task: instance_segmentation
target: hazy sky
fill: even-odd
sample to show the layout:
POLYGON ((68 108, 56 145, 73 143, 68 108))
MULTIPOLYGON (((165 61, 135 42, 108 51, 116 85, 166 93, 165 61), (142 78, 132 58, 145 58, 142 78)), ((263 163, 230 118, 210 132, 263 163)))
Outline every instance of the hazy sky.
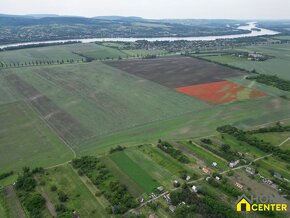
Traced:
POLYGON ((88 17, 110 15, 133 16, 140 16, 146 18, 228 18, 251 19, 290 19, 290 0, 171 0, 173 1, 165 0, 106 0, 102 1, 98 0, 0 0, 0 13, 11 14, 42 14, 44 13, 66 15, 79 15, 88 17))

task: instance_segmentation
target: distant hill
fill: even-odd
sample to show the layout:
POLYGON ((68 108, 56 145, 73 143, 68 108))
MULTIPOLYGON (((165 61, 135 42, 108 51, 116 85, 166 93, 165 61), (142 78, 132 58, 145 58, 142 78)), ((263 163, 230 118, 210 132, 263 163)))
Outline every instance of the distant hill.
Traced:
POLYGON ((183 20, 168 19, 162 20, 146 19, 139 17, 105 16, 99 16, 91 18, 72 16, 61 16, 53 14, 13 15, 8 15, 2 14, 0 17, 0 43, 5 44, 21 42, 27 42, 53 40, 68 39, 114 37, 161 37, 184 36, 203 36, 224 35, 231 34, 248 33, 248 31, 242 30, 237 30, 235 25, 227 25, 230 24, 234 24, 243 23, 243 21, 223 20, 193 20, 195 19, 183 20))

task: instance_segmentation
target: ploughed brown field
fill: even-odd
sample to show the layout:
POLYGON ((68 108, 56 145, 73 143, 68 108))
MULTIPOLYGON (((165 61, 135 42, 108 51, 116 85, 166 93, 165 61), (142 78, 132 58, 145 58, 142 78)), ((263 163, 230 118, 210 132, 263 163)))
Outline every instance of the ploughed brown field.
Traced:
POLYGON ((122 70, 134 75, 150 80, 170 88, 176 88, 198 84, 204 84, 214 82, 218 82, 224 80, 225 78, 237 76, 245 74, 242 71, 236 70, 213 63, 190 57, 169 57, 164 58, 151 59, 135 60, 130 60, 110 61, 104 62, 111 66, 122 70))

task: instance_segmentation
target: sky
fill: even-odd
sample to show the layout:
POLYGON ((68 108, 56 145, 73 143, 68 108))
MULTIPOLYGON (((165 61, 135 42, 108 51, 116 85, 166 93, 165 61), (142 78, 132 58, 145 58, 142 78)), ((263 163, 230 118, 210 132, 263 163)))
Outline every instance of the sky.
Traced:
POLYGON ((102 0, 104 1, 96 0, 0 0, 0 14, 16 14, 20 15, 27 14, 48 14, 69 15, 86 16, 84 17, 103 16, 113 15, 126 16, 137 16, 147 18, 178 18, 213 19, 217 18, 222 19, 290 19, 290 0, 170 0, 102 0))

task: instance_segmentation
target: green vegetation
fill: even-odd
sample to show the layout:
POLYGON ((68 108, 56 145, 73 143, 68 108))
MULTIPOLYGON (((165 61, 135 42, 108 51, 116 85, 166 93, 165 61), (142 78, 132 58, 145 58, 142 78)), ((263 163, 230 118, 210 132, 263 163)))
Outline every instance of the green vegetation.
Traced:
MULTIPOLYGON (((19 198, 22 204, 25 209, 29 214, 30 217, 40 218, 43 210, 44 210, 46 200, 35 190, 37 183, 35 179, 34 180, 34 175, 36 172, 34 174, 30 169, 25 167, 23 170, 22 174, 19 175, 16 182, 16 191, 19 198)), ((42 171, 36 171, 43 174, 43 169, 42 171)))
POLYGON ((113 154, 110 157, 122 171, 123 171, 133 180, 146 192, 149 193, 153 192, 155 188, 159 187, 159 183, 155 180, 143 169, 135 162, 124 152, 117 152, 113 154))
POLYGON ((260 83, 266 84, 267 85, 272 86, 285 91, 290 91, 290 80, 287 80, 281 79, 277 76, 276 75, 274 76, 262 74, 260 74, 256 76, 249 76, 245 79, 252 80, 254 80, 260 83))
POLYGON ((165 141, 161 141, 161 139, 158 143, 157 147, 163 151, 167 153, 172 157, 182 163, 186 164, 190 162, 190 161, 187 156, 182 153, 183 152, 179 150, 174 148, 171 144, 165 141))
POLYGON ((225 126, 218 127, 217 130, 218 131, 222 133, 226 133, 233 136, 240 141, 246 142, 247 143, 252 146, 259 148, 259 149, 268 153, 272 153, 277 156, 289 163, 290 163, 290 150, 282 150, 279 148, 270 144, 269 142, 265 142, 262 140, 260 140, 248 133, 235 127, 229 125, 225 125, 225 126))
POLYGON ((138 146, 138 149, 143 153, 144 153, 148 156, 157 164, 161 166, 168 171, 175 175, 179 172, 184 171, 184 167, 183 164, 182 164, 173 158, 169 156, 168 156, 158 149, 149 145, 145 145, 141 146, 138 146))
MULTIPOLYGON (((98 137, 118 131, 123 129, 135 127, 142 124, 166 119, 180 115, 193 110, 198 110, 208 105, 192 98, 156 84, 149 81, 141 80, 136 77, 98 62, 86 64, 53 66, 13 69, 13 73, 15 73, 23 80, 31 85, 54 102, 57 106, 66 111, 82 124, 84 128, 91 131, 91 137, 94 136, 98 137)), ((75 149, 82 150, 81 146, 75 149)))
POLYGON ((214 56, 208 56, 203 58, 207 58, 206 59, 241 68, 250 71, 254 70, 261 74, 272 75, 276 75, 280 78, 287 80, 290 80, 290 77, 288 71, 290 67, 290 44, 282 44, 278 45, 272 45, 250 46, 240 48, 237 48, 241 51, 253 53, 253 52, 257 52, 274 57, 264 61, 250 61, 245 58, 241 58, 233 56, 228 55, 214 56))
POLYGON ((13 170, 20 170, 25 164, 34 167, 39 165, 46 166, 50 166, 54 164, 58 164, 70 160, 73 156, 71 152, 50 128, 48 127, 46 123, 42 121, 34 111, 27 105, 21 102, 0 105, 0 118, 1 122, 0 131, 0 151, 1 155, 0 162, 0 173, 2 173, 13 170))
POLYGON ((215 155, 206 149, 205 149, 201 147, 197 146, 197 144, 188 142, 185 142, 182 144, 188 148, 193 151, 200 160, 204 161, 207 166, 211 166, 213 162, 216 162, 218 164, 217 167, 219 170, 223 169, 224 171, 227 167, 227 162, 223 158, 216 155, 215 155))
POLYGON ((187 204, 186 205, 178 207, 175 213, 176 217, 180 218, 194 216, 194 214, 199 213, 197 214, 202 214, 202 216, 214 217, 229 217, 233 218, 236 217, 240 217, 240 215, 234 212, 233 209, 228 206, 224 203, 222 202, 210 195, 204 194, 204 196, 200 197, 188 190, 187 186, 183 187, 181 191, 175 191, 170 194, 171 199, 173 205, 177 205, 183 201, 187 204))
POLYGON ((108 203, 104 201, 100 198, 95 196, 95 192, 89 188, 89 184, 84 177, 79 177, 77 173, 74 171, 70 165, 66 165, 51 169, 46 170, 45 174, 41 174, 36 177, 38 184, 45 182, 44 186, 38 186, 37 188, 42 194, 47 196, 47 200, 51 202, 54 207, 52 210, 55 211, 58 217, 72 217, 72 211, 76 211, 83 217, 89 218, 92 217, 109 217, 105 210, 105 208, 108 203), (65 195, 69 198, 64 202, 60 201, 59 196, 60 192, 65 195))
MULTIPOLYGON (((108 170, 105 165, 100 162, 96 157, 90 156, 86 156, 78 159, 73 159, 72 164, 73 167, 78 170, 78 175, 85 175, 90 178, 94 185, 101 191, 101 195, 104 195, 111 205, 106 208, 106 212, 114 214, 122 214, 132 208, 136 207, 137 203, 133 197, 128 193, 126 186, 122 185, 108 170)), ((116 153, 112 155, 119 154, 116 153)))
POLYGON ((2 180, 14 174, 14 172, 12 171, 8 171, 10 172, 5 172, 0 174, 0 180, 2 180))

